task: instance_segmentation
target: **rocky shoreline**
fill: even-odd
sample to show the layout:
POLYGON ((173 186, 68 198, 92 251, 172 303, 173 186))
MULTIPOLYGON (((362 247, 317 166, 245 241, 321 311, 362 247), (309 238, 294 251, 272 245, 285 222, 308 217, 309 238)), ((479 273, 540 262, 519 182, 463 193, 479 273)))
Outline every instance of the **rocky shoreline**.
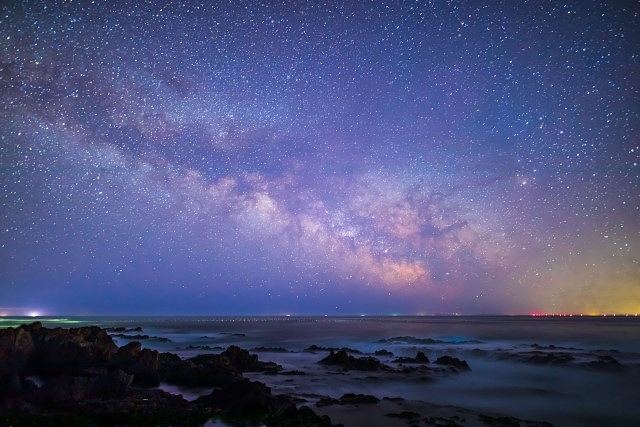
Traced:
MULTIPOLYGON (((39 322, 0 330, 0 426, 95 426, 106 425, 129 426, 202 426, 210 420, 220 420, 229 425, 261 425, 274 427, 305 426, 330 427, 334 417, 347 425, 410 425, 463 426, 505 425, 538 427, 551 425, 492 414, 488 415, 450 406, 441 406, 394 397, 377 397, 365 394, 348 393, 339 398, 321 395, 305 397, 291 392, 276 394, 263 381, 269 376, 306 376, 309 372, 285 369, 277 363, 260 360, 258 356, 237 346, 217 347, 218 354, 206 353, 183 359, 177 354, 144 348, 138 340, 119 346, 113 341, 124 333, 142 333, 142 328, 104 328, 89 326, 67 329, 45 327, 39 322), (159 389, 160 384, 209 390, 193 400, 159 389)), ((405 379, 434 378, 463 374, 471 369, 466 361, 446 355, 431 361, 421 350, 413 357, 390 358, 394 353, 383 349, 369 355, 350 348, 321 347, 313 345, 302 351, 309 353, 323 352, 315 363, 326 374, 348 375, 361 372, 372 381, 382 375, 405 379), (385 364, 374 355, 389 358, 385 364)), ((254 351, 282 353, 288 351, 280 347, 256 347, 254 351)))
POLYGON ((275 363, 259 361, 257 356, 233 345, 221 353, 201 355, 188 359, 182 359, 175 354, 142 348, 139 342, 132 342, 119 348, 105 330, 95 326, 67 329, 58 328, 50 329, 37 322, 28 325, 0 330, 0 424, 16 426, 23 425, 201 425, 209 419, 216 417, 233 420, 259 422, 269 426, 332 426, 329 417, 318 415, 306 406, 298 407, 295 399, 285 395, 273 395, 265 384, 243 378, 243 372, 276 372, 282 369, 275 363), (210 393, 190 403, 180 396, 155 389, 162 382, 179 385, 217 387, 210 393))

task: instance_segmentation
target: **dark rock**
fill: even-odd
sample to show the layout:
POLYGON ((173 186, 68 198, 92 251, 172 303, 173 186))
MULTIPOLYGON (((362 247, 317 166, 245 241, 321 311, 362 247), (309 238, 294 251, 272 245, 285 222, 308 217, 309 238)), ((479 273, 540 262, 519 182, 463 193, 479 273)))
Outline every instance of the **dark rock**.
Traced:
POLYGON ((461 423, 465 423, 466 420, 458 416, 446 417, 433 416, 429 417, 425 417, 424 422, 430 426, 437 427, 464 427, 461 423))
POLYGON ((147 340, 159 342, 172 342, 169 338, 164 337, 152 336, 140 334, 133 335, 123 334, 111 334, 112 337, 121 339, 134 341, 143 340, 147 340))
POLYGON ((262 415, 270 411, 272 403, 271 389, 262 383, 245 379, 240 379, 220 389, 214 390, 211 394, 199 397, 195 402, 198 405, 211 407, 223 410, 228 414, 235 415, 241 415, 244 417, 250 417, 262 415))
POLYGON ((520 427, 521 425, 520 421, 516 418, 501 416, 491 416, 483 414, 479 414, 478 419, 486 425, 500 427, 520 427))
POLYGON ((119 398, 125 396, 132 381, 132 376, 127 374, 120 370, 115 371, 89 372, 81 376, 57 376, 47 379, 41 387, 37 389, 31 397, 34 401, 47 403, 76 402, 91 399, 100 399, 119 398))
POLYGON ((160 383, 160 375, 158 371, 160 366, 159 355, 158 351, 147 349, 141 349, 141 344, 138 342, 131 342, 124 346, 119 348, 112 360, 111 366, 121 369, 128 373, 133 375, 133 384, 137 386, 148 387, 157 387, 160 383))
POLYGON ((524 355, 523 360, 524 362, 529 363, 546 365, 551 364, 566 364, 575 361, 575 357, 569 353, 563 352, 547 352, 535 351, 524 355))
POLYGON ((450 356, 445 355, 438 358, 435 362, 436 364, 443 365, 452 366, 460 370, 464 370, 468 371, 470 368, 467 362, 463 360, 450 356))
POLYGON ((535 343, 531 345, 531 347, 540 350, 560 350, 579 351, 584 349, 573 347, 569 347, 557 346, 553 344, 547 345, 542 345, 535 343))
POLYGON ((225 351, 220 354, 220 356, 225 357, 230 363, 233 366, 241 372, 253 372, 276 371, 281 370, 280 366, 272 362, 263 362, 259 360, 257 355, 249 353, 248 351, 236 346, 230 346, 225 351))
POLYGON ((346 393, 341 398, 337 399, 328 397, 322 398, 317 402, 316 406, 320 407, 324 406, 337 405, 350 405, 371 404, 377 404, 380 400, 374 396, 362 394, 346 393))
POLYGON ((126 372, 134 375, 133 384, 137 386, 150 387, 154 387, 160 385, 159 364, 158 351, 147 349, 142 349, 126 370, 126 372))
POLYGON ((418 351, 415 357, 415 361, 419 363, 429 363, 429 360, 425 353, 418 351))
POLYGON ((362 354, 362 352, 358 350, 345 347, 340 348, 334 347, 324 347, 315 345, 311 345, 304 350, 305 352, 309 352, 314 353, 322 351, 323 352, 327 351, 331 351, 335 352, 342 351, 349 353, 356 354, 362 354))
POLYGON ((36 373, 42 375, 65 374, 71 371, 78 370, 88 367, 102 367, 107 365, 111 357, 116 353, 118 348, 108 334, 101 328, 94 326, 66 329, 59 328, 47 329, 40 325, 29 328, 34 345, 34 350, 30 361, 30 365, 36 373))
POLYGON ((211 351, 219 351, 224 350, 224 347, 217 346, 199 345, 191 345, 184 347, 183 350, 192 350, 211 351))
POLYGON ((272 362, 263 362, 259 360, 258 356, 236 346, 231 346, 220 354, 202 354, 186 360, 174 357, 160 355, 159 362, 159 372, 161 380, 178 385, 205 387, 210 386, 223 386, 231 384, 241 378, 243 372, 278 372, 283 368, 272 362))
POLYGON ((420 416, 420 414, 416 412, 410 411, 401 411, 403 412, 395 413, 389 413, 385 414, 386 417, 395 418, 405 419, 409 420, 417 418, 421 417, 420 416))
POLYGON ((141 342, 133 341, 119 348, 114 356, 115 362, 122 360, 128 360, 137 357, 141 350, 141 342))
POLYGON ((241 378, 241 372, 229 364, 228 360, 222 358, 217 355, 211 358, 203 358, 201 354, 197 359, 191 359, 183 360, 178 357, 174 358, 166 356, 159 356, 159 374, 161 380, 172 384, 195 387, 213 387, 224 386, 236 381, 241 378))
POLYGON ((308 407, 297 408, 294 400, 287 396, 272 396, 270 388, 261 383, 245 379, 241 379, 221 389, 215 390, 209 395, 200 397, 194 402, 197 406, 221 411, 224 417, 231 417, 235 419, 245 419, 262 420, 266 425, 287 427, 302 426, 315 426, 320 427, 331 426, 331 420, 326 416, 319 416, 308 407))
POLYGON ((174 395, 158 390, 138 390, 132 389, 123 397, 110 397, 73 401, 63 401, 56 403, 53 407, 50 403, 44 410, 31 406, 17 408, 7 413, 0 412, 0 425, 57 427, 111 425, 128 426, 134 425, 157 426, 163 425, 200 426, 211 416, 188 402, 180 396, 174 395))
POLYGON ((295 399, 288 396, 272 396, 269 388, 263 384, 242 379, 242 371, 276 371, 282 369, 277 364, 262 361, 245 350, 232 346, 219 355, 202 355, 185 360, 176 355, 143 348, 137 341, 118 348, 105 330, 95 327, 68 329, 48 329, 36 324, 0 330, 0 404, 0 425, 36 425, 57 426, 80 425, 202 425, 206 420, 219 413, 244 419, 252 412, 267 426, 331 426, 330 418, 319 416, 307 407, 297 408, 295 399), (180 397, 161 391, 131 388, 131 384, 139 386, 155 386, 161 379, 175 384, 223 387, 193 404, 180 397))
POLYGON ((115 333, 134 332, 143 332, 143 331, 142 327, 127 328, 123 327, 108 327, 103 329, 106 330, 104 331, 111 333, 115 333))
POLYGON ((471 350, 470 354, 473 356, 479 357, 483 357, 488 355, 488 351, 483 349, 475 348, 471 350))
POLYGON ((179 356, 173 353, 165 352, 163 352, 158 354, 158 359, 160 367, 161 366, 165 364, 176 362, 178 362, 182 360, 179 356))
POLYGON ((390 368, 382 363, 378 360, 372 357, 361 357, 359 358, 349 355, 344 349, 337 352, 331 351, 328 356, 318 362, 323 365, 338 366, 346 370, 376 371, 379 370, 389 370, 390 368))
POLYGON ((278 373, 279 375, 292 376, 300 376, 305 375, 307 374, 303 371, 297 370, 291 370, 287 371, 282 371, 278 373))
POLYGON ((73 408, 72 415, 84 415, 96 420, 101 424, 105 425, 172 425, 191 426, 202 425, 209 416, 199 408, 191 404, 180 396, 156 390, 132 390, 124 399, 110 400, 94 400, 78 402, 73 408))
POLYGON ((374 352, 374 355, 377 356, 394 356, 394 353, 385 349, 381 349, 374 352))
POLYGON ((619 370, 623 368, 623 365, 620 364, 617 359, 611 356, 606 355, 602 355, 597 357, 597 359, 586 363, 583 365, 591 369, 604 370, 619 370))
POLYGON ((424 364, 429 363, 429 360, 427 356, 423 352, 419 351, 414 358, 406 357, 402 357, 398 358, 393 361, 395 363, 411 363, 424 364))
POLYGON ((418 338, 411 336, 398 336, 390 338, 379 340, 378 343, 406 344, 422 345, 437 344, 478 344, 482 341, 474 340, 469 340, 449 341, 430 338, 418 338))
POLYGON ((396 402, 401 402, 405 400, 404 398, 400 397, 383 397, 383 400, 387 401, 396 402))
POLYGON ((281 400, 281 402, 266 418, 266 424, 271 427, 298 427, 302 426, 309 427, 331 427, 333 426, 329 417, 325 415, 320 416, 307 406, 301 406, 299 409, 288 397, 281 400))
POLYGON ((18 375, 26 366, 34 350, 34 344, 30 332, 23 328, 9 328, 0 330, 0 388, 7 385, 18 381, 18 375))

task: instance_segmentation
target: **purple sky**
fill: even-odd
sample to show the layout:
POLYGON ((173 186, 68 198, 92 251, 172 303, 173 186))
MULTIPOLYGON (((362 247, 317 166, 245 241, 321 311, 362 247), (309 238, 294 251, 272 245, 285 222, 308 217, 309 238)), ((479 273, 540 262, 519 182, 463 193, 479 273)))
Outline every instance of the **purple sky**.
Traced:
POLYGON ((640 7, 635 3, 579 2, 334 2, 148 2, 141 4, 99 1, 58 4, 26 1, 1 6, 0 20, 0 314, 49 313, 319 314, 420 313, 640 312, 640 47, 640 7))

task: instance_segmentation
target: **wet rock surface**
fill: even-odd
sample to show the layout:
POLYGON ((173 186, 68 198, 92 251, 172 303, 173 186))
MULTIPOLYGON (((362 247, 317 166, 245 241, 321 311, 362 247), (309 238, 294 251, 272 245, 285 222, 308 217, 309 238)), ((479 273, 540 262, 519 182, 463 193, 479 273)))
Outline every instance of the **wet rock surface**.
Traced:
POLYGON ((316 353, 317 352, 328 352, 326 351, 335 352, 343 351, 347 353, 358 354, 362 354, 362 352, 356 349, 345 347, 337 348, 339 347, 327 347, 312 345, 303 350, 306 352, 316 353))
POLYGON ((171 340, 167 338, 163 337, 151 336, 144 334, 137 334, 133 335, 121 333, 116 334, 111 334, 112 337, 130 341, 147 340, 159 342, 171 342, 171 340))
POLYGON ((420 338, 412 336, 397 336, 377 341, 378 343, 399 344, 429 345, 434 344, 479 344, 483 342, 476 340, 445 340, 429 338, 420 338))
POLYGON ((144 348, 136 341, 119 348, 104 329, 92 326, 68 329, 57 328, 49 329, 37 322, 15 328, 0 329, 0 425, 44 425, 48 426, 91 425, 201 425, 210 417, 230 417, 237 420, 252 419, 269 426, 331 426, 331 420, 306 407, 298 408, 293 397, 282 395, 274 396, 266 385, 243 378, 243 372, 276 372, 282 369, 276 363, 260 361, 257 356, 233 345, 219 354, 200 355, 189 359, 182 359, 177 355, 144 348), (158 385, 160 381, 175 384, 217 386, 222 387, 193 402, 189 402, 180 396, 150 388, 158 385))
POLYGON ((400 357, 396 359, 393 361, 394 363, 413 364, 425 364, 429 363, 429 359, 428 358, 425 354, 424 352, 419 351, 416 355, 415 357, 400 357))
MULTIPOLYGON (((438 350, 409 348, 388 365, 374 357, 361 355, 354 349, 310 346, 311 352, 325 352, 324 357, 307 355, 310 364, 296 369, 284 359, 279 360, 288 370, 275 363, 263 361, 255 354, 233 345, 219 352, 183 358, 173 353, 144 348, 138 340, 119 347, 113 342, 113 333, 123 333, 118 329, 109 334, 102 328, 48 329, 36 323, 15 328, 0 329, 0 425, 86 426, 91 425, 148 425, 201 426, 209 419, 220 419, 231 425, 300 426, 329 426, 336 420, 350 426, 369 420, 369 425, 423 425, 446 426, 516 425, 538 427, 549 426, 495 414, 487 415, 468 410, 402 398, 375 396, 376 388, 364 388, 369 394, 351 393, 343 388, 337 396, 313 395, 295 392, 302 379, 295 376, 308 376, 303 380, 313 383, 329 376, 340 384, 347 378, 372 384, 385 381, 432 381, 468 370, 467 361, 441 353, 459 354, 443 348, 438 350), (430 362, 427 353, 441 356, 430 362), (190 394, 191 387, 199 388, 197 395, 190 394), (174 393, 184 391, 188 400, 174 393), (166 391, 155 389, 160 384, 166 391)), ((606 351, 587 361, 576 359, 581 363, 593 362, 591 369, 618 369, 619 361, 606 351)), ((569 350, 541 348, 518 348, 519 352, 561 353, 569 350)), ((255 347, 255 351, 285 353, 281 347, 255 347)), ((393 353, 383 348, 375 354, 391 360, 393 353)), ((304 352, 286 351, 286 356, 295 360, 304 352)))
POLYGON ((523 345, 517 346, 513 349, 499 349, 493 352, 489 352, 478 349, 473 349, 471 355, 486 357, 490 357, 500 360, 504 360, 537 365, 560 366, 583 368, 592 370, 613 371, 617 371, 625 369, 625 365, 618 360, 619 352, 615 350, 594 350, 590 351, 581 348, 551 345, 542 345, 536 343, 529 345, 523 345))
POLYGON ((440 357, 436 359, 435 363, 441 365, 451 366, 459 370, 465 371, 469 371, 470 367, 466 361, 450 356, 446 355, 440 357))
POLYGON ((331 350, 329 355, 318 362, 320 364, 330 366, 335 366, 345 370, 375 371, 382 370, 389 370, 392 369, 375 358, 371 357, 355 357, 349 354, 344 350, 335 351, 331 350))
POLYGON ((380 401, 377 397, 370 395, 362 394, 346 393, 341 398, 337 399, 328 397, 322 398, 316 403, 316 406, 345 405, 363 405, 376 404, 380 401))

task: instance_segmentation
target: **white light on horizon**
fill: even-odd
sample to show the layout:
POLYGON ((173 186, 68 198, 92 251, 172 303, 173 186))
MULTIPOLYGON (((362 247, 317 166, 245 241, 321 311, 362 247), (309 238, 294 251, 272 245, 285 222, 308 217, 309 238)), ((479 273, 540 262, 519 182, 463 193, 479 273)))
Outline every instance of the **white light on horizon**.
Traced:
POLYGON ((36 311, 32 311, 27 314, 30 317, 39 317, 40 315, 40 313, 36 311))

